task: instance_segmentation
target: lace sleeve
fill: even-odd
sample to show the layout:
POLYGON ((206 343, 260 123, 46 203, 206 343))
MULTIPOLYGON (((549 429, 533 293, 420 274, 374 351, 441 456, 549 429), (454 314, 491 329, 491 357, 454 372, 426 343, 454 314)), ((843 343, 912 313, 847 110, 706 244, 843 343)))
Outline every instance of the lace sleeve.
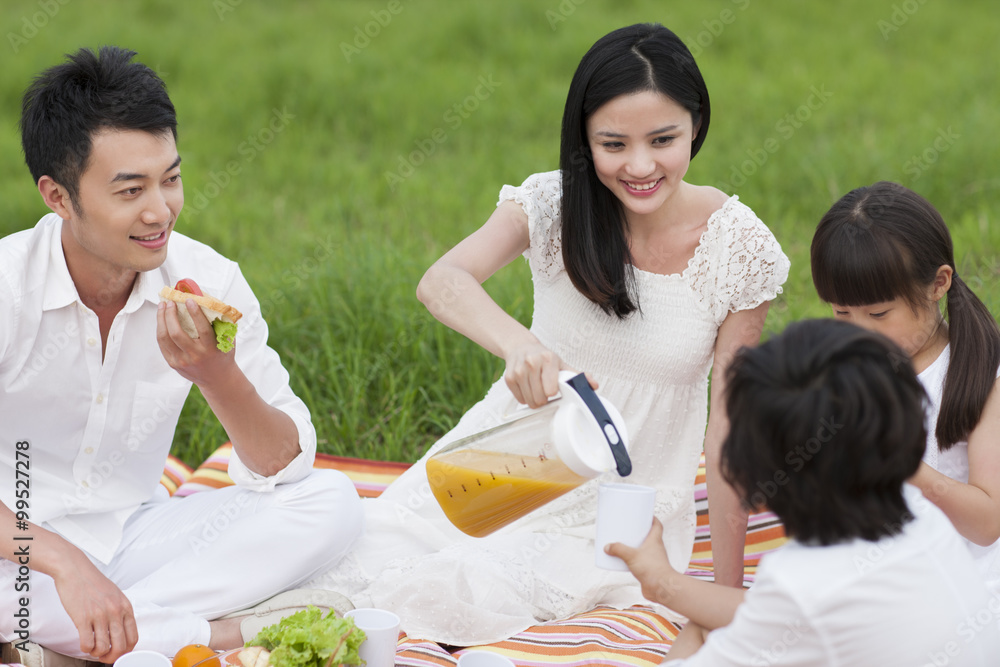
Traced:
POLYGON ((528 217, 529 235, 529 247, 524 253, 534 274, 550 278, 563 269, 561 245, 561 175, 559 170, 535 174, 527 178, 521 186, 504 185, 500 192, 498 204, 511 200, 520 204, 528 217))
POLYGON ((751 309, 773 299, 783 291, 782 286, 788 278, 790 263, 773 234, 749 208, 741 204, 734 208, 735 216, 726 236, 726 247, 723 254, 729 258, 722 266, 723 271, 719 285, 724 287, 725 299, 719 301, 727 307, 719 321, 728 313, 751 309))
POLYGON ((790 263, 774 236, 752 210, 733 197, 711 218, 707 238, 713 247, 696 262, 696 289, 702 302, 708 305, 717 324, 721 324, 729 312, 751 309, 773 299, 782 292, 782 285, 787 280, 790 263))

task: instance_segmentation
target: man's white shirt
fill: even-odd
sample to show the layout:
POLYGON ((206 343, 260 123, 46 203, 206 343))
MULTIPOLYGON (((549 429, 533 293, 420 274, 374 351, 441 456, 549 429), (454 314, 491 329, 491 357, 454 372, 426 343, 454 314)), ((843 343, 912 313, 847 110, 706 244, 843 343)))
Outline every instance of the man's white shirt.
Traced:
POLYGON ((238 485, 262 491, 304 478, 311 471, 316 449, 316 437, 307 406, 290 390, 289 377, 276 352, 267 345, 268 330, 257 300, 236 264, 205 245, 174 231, 170 236, 167 259, 158 269, 140 273, 126 304, 113 321, 103 358, 98 316, 82 303, 68 271, 60 239, 62 219, 50 213, 33 228, 0 239, 0 473, 7 481, 0 484, 0 500, 14 510, 15 444, 27 441, 30 487, 29 520, 59 533, 103 563, 108 561, 118 548, 126 519, 143 503, 155 496, 176 425, 192 384, 167 365, 156 341, 156 316, 160 289, 183 278, 193 278, 204 291, 241 310, 235 349, 237 363, 264 401, 288 414, 297 426, 302 453, 275 475, 266 478, 249 470, 234 452, 228 471, 238 485))

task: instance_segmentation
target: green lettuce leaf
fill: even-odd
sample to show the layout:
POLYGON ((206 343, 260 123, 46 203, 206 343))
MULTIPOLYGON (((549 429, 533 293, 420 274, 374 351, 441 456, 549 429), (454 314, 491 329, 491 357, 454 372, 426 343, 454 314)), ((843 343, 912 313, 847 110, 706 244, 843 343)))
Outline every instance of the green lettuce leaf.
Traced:
POLYGON ((227 322, 220 319, 215 319, 212 324, 217 340, 217 347, 224 352, 228 352, 234 348, 234 343, 237 330, 237 324, 231 322, 227 322))
POLYGON ((305 609, 263 629, 257 636, 247 642, 245 646, 262 646, 271 652, 269 663, 273 667, 328 667, 332 665, 359 665, 363 663, 357 650, 366 637, 363 631, 356 627, 353 620, 348 618, 337 618, 334 611, 329 611, 325 617, 320 609, 311 605, 305 609))

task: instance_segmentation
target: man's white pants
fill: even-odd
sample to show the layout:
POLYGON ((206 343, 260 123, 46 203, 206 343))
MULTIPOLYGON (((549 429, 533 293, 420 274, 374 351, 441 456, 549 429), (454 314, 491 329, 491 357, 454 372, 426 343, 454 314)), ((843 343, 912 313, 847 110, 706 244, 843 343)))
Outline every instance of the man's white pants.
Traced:
MULTIPOLYGON (((335 470, 314 470, 307 478, 261 493, 232 486, 182 498, 147 502, 126 522, 122 544, 109 564, 94 564, 126 594, 133 607, 140 636, 136 649, 149 649, 171 656, 182 646, 193 643, 209 644, 209 620, 246 608, 305 581, 339 561, 362 531, 361 501, 350 479, 335 470)), ((30 572, 29 640, 61 653, 81 658, 79 633, 62 606, 52 579, 45 574, 30 572)), ((16 600, 26 595, 15 591, 18 565, 0 558, 0 635, 5 641, 20 642, 16 600)))

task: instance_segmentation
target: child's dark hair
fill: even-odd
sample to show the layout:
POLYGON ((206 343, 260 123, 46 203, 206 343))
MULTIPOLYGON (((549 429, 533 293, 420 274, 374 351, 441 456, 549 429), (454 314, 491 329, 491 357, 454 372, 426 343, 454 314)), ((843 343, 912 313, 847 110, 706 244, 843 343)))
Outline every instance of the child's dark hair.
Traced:
POLYGON ((585 123, 593 113, 616 97, 647 91, 662 93, 689 111, 697 132, 691 150, 692 158, 698 152, 707 134, 710 118, 710 102, 706 85, 691 53, 675 34, 660 24, 638 24, 613 31, 596 42, 581 60, 569 88, 562 123, 560 157, 562 181, 562 252, 567 272, 577 290, 605 311, 623 318, 639 307, 626 232, 626 221, 621 202, 598 180, 589 146, 585 123))
POLYGON ((927 200, 907 188, 891 182, 878 182, 871 186, 852 190, 832 206, 819 223, 811 245, 812 278, 819 296, 825 302, 848 306, 862 306, 902 298, 915 309, 927 306, 927 293, 940 267, 946 265, 954 271, 945 307, 951 345, 950 358, 935 435, 940 449, 944 450, 966 439, 979 422, 987 399, 994 385, 1000 360, 1000 329, 987 308, 958 275, 955 265, 951 236, 940 214, 927 200))
POLYGON ((42 72, 27 89, 23 97, 20 127, 26 163, 36 183, 45 174, 67 189, 73 204, 78 206, 80 177, 86 169, 92 146, 92 135, 102 130, 141 130, 153 133, 171 131, 176 141, 176 114, 162 80, 146 65, 131 62, 136 52, 113 46, 100 47, 99 56, 89 49, 81 49, 68 57, 68 61, 42 72))
POLYGON ((925 449, 924 390, 904 352, 882 335, 837 320, 811 320, 791 324, 784 333, 755 348, 743 348, 728 370, 726 405, 731 428, 721 450, 722 473, 751 509, 765 505, 782 519, 787 533, 798 540, 828 545, 856 538, 871 540, 898 533, 911 516, 902 493, 902 484, 916 472, 925 449))

